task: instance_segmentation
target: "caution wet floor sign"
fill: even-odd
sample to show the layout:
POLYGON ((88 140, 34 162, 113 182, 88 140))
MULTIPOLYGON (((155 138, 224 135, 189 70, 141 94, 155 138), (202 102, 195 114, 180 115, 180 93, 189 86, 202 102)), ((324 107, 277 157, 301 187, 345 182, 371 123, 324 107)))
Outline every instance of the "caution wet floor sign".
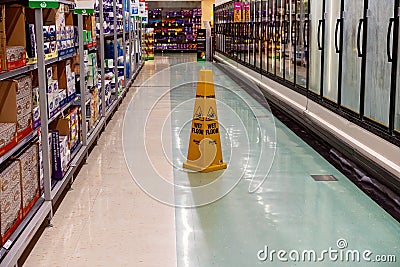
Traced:
POLYGON ((223 161, 221 148, 219 128, 213 78, 213 74, 211 70, 201 70, 199 73, 199 79, 197 87, 195 104, 194 109, 187 160, 183 165, 184 168, 202 172, 209 172, 226 168, 228 166, 223 161))

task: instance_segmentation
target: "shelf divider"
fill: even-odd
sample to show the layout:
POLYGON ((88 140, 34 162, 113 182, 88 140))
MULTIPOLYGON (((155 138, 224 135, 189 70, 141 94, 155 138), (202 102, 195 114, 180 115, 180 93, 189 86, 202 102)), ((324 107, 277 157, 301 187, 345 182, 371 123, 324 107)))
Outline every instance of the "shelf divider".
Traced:
MULTIPOLYGON (((39 106, 40 110, 41 130, 41 140, 43 160, 44 188, 44 199, 47 201, 51 201, 51 178, 50 165, 49 144, 48 113, 47 92, 46 88, 47 82, 46 78, 45 65, 44 41, 43 36, 43 13, 42 9, 35 9, 35 28, 36 36, 40 36, 42 38, 37 38, 37 51, 38 59, 37 66, 38 72, 39 94, 39 106)), ((53 216, 51 211, 49 220, 53 216)))
POLYGON ((87 141, 87 134, 86 113, 86 105, 85 107, 86 99, 86 93, 85 74, 84 53, 83 31, 83 15, 81 14, 77 14, 78 18, 78 24, 79 42, 79 46, 80 68, 80 84, 81 106, 82 126, 81 124, 82 140, 82 145, 86 147, 87 141))

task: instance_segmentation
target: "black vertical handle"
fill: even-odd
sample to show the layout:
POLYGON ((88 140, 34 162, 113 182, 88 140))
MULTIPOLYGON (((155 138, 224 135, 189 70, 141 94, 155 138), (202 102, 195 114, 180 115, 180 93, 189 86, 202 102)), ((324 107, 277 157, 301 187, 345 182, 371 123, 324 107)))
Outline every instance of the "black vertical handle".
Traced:
POLYGON ((290 29, 290 40, 293 45, 297 43, 296 41, 297 37, 297 25, 295 21, 290 27, 289 25, 290 29))
POLYGON ((262 30, 261 37, 262 35, 262 40, 265 41, 267 40, 267 22, 262 22, 262 30))
POLYGON ((282 43, 284 44, 288 44, 288 28, 289 22, 285 20, 285 21, 282 22, 282 33, 281 33, 283 37, 282 39, 282 43))
POLYGON ((318 27, 317 36, 318 50, 322 50, 324 48, 321 45, 320 34, 321 36, 321 27, 323 24, 324 20, 319 20, 318 27))
POLYGON ((273 26, 273 22, 271 21, 269 21, 268 28, 268 40, 269 42, 273 41, 273 32, 272 30, 273 26))
POLYGON ((303 34, 304 46, 307 47, 308 47, 308 33, 306 36, 306 26, 308 31, 308 25, 309 21, 307 20, 305 20, 304 23, 303 30, 303 34))
POLYGON ((277 21, 274 22, 273 31, 273 42, 276 43, 277 39, 277 34, 279 34, 277 29, 277 25, 279 25, 275 22, 277 21))
POLYGON ((361 50, 361 31, 364 21, 364 19, 360 19, 359 22, 358 26, 357 39, 357 47, 358 57, 363 57, 363 54, 361 50))
POLYGON ((339 25, 341 24, 342 20, 343 19, 337 19, 335 29, 335 51, 336 53, 340 53, 341 52, 339 47, 338 44, 338 33, 339 25))
POLYGON ((387 50, 388 62, 393 62, 393 60, 391 50, 391 35, 393 24, 395 20, 394 18, 390 18, 388 27, 387 38, 387 50))

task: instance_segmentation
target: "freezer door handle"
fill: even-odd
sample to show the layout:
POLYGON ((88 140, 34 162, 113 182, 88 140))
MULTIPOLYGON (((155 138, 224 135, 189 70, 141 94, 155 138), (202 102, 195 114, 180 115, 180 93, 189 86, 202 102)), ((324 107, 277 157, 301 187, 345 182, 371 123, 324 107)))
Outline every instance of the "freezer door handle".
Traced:
POLYGON ((337 19, 335 29, 335 51, 336 53, 340 53, 341 52, 338 43, 339 37, 338 39, 339 26, 342 22, 342 19, 337 19))
POLYGON ((299 32, 298 28, 299 28, 296 22, 293 22, 292 25, 289 26, 290 28, 291 41, 292 45, 296 45, 298 42, 298 38, 299 32))
POLYGON ((281 43, 285 45, 286 44, 288 43, 288 30, 287 32, 288 27, 288 23, 287 21, 283 21, 281 24, 281 39, 282 37, 281 43))
POLYGON ((395 20, 394 18, 390 18, 388 27, 387 38, 387 50, 388 62, 393 62, 392 54, 391 49, 391 36, 393 24, 395 20))
POLYGON ((363 54, 361 50, 361 31, 364 21, 364 19, 360 19, 359 22, 358 26, 357 39, 357 47, 358 57, 363 57, 363 54))
POLYGON ((321 44, 321 26, 323 25, 324 21, 325 20, 319 20, 318 27, 317 36, 318 40, 317 38, 318 44, 318 50, 322 50, 323 48, 321 44))
POLYGON ((277 26, 277 23, 274 21, 272 26, 271 27, 272 40, 275 44, 276 42, 277 26))
POLYGON ((308 33, 306 36, 306 30, 308 30, 308 25, 309 21, 307 20, 304 21, 303 32, 303 36, 304 46, 307 47, 308 47, 308 33))

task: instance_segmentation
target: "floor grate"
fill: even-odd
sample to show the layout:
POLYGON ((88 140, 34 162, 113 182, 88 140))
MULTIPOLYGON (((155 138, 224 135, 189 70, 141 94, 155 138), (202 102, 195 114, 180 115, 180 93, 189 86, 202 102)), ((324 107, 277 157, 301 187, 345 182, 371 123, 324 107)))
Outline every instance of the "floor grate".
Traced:
POLYGON ((333 175, 311 175, 312 178, 316 181, 337 181, 337 177, 336 179, 333 175))

